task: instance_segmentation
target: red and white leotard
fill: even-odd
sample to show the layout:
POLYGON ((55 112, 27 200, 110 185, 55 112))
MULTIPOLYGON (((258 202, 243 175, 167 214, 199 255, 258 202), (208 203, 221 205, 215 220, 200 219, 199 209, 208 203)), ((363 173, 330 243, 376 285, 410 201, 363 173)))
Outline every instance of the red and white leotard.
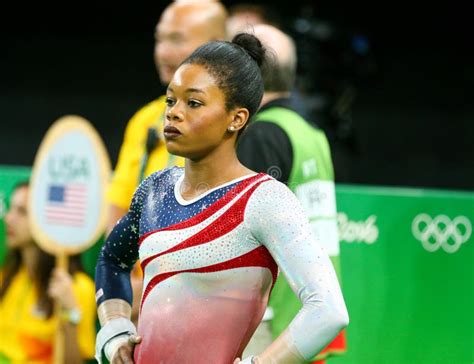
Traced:
POLYGON ((286 186, 265 174, 256 174, 235 180, 211 190, 190 201, 183 200, 180 193, 184 174, 180 167, 153 174, 141 184, 134 197, 129 213, 118 223, 109 237, 100 255, 96 275, 98 303, 111 298, 121 298, 131 302, 128 274, 138 255, 144 272, 144 283, 138 329, 143 342, 135 347, 135 363, 197 363, 228 364, 240 356, 263 316, 272 286, 280 268, 304 306, 289 326, 287 342, 303 357, 310 358, 327 344, 345 324, 347 313, 334 271, 329 260, 312 235, 306 218, 297 200, 286 186))

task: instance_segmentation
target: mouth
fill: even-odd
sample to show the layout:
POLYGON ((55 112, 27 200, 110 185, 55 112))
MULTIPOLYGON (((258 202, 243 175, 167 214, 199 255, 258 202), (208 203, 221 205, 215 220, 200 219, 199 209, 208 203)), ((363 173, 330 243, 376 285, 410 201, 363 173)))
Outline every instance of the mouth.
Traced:
POLYGON ((175 127, 171 126, 165 126, 163 132, 166 139, 174 139, 182 135, 180 131, 175 127))

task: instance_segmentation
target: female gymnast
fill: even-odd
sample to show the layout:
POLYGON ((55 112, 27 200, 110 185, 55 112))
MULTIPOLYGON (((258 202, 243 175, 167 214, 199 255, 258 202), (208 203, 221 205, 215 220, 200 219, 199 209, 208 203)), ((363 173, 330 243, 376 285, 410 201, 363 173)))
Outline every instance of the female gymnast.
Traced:
POLYGON ((101 251, 96 268, 96 297, 101 327, 97 337, 96 356, 100 363, 104 355, 114 364, 127 363, 227 364, 234 363, 303 363, 320 351, 348 324, 348 315, 335 273, 328 257, 312 234, 306 217, 297 199, 286 186, 263 173, 255 173, 242 165, 236 157, 236 144, 238 137, 259 107, 264 92, 260 66, 265 63, 265 50, 257 38, 249 34, 237 34, 232 42, 214 41, 201 46, 182 63, 168 87, 164 138, 169 152, 186 158, 185 168, 175 167, 156 172, 142 182, 135 193, 128 213, 117 223, 101 251), (257 356, 240 359, 242 352, 262 318, 273 285, 279 271, 284 274, 303 306, 285 331, 267 348, 257 356), (144 271, 144 285, 137 331, 130 319, 132 296, 130 284, 130 271, 138 258, 144 271))

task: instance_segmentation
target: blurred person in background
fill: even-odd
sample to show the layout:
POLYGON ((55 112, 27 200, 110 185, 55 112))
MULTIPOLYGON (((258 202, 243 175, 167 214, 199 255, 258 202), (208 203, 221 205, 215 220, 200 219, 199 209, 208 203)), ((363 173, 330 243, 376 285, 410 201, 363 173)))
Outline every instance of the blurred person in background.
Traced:
MULTIPOLYGON (((240 138, 237 149, 239 160, 249 168, 259 172, 265 172, 287 185, 296 195, 304 207, 313 231, 331 258, 333 264, 339 274, 339 242, 337 224, 334 175, 329 144, 324 132, 314 123, 302 117, 291 96, 296 74, 297 57, 294 42, 289 36, 271 25, 260 24, 253 27, 253 32, 262 42, 273 57, 263 72, 264 86, 265 90, 260 109, 240 138)), ((270 299, 268 308, 261 325, 247 348, 247 352, 258 352, 282 332, 301 308, 301 303, 293 292, 283 275, 279 275, 270 299)), ((345 338, 340 334, 317 359, 321 359, 333 353, 342 353, 345 349, 345 338)))
POLYGON ((72 256, 69 261, 69 272, 55 267, 55 257, 43 251, 32 238, 28 220, 28 211, 27 204, 29 187, 28 183, 20 183, 13 191, 9 209, 5 217, 7 236, 7 246, 8 250, 4 266, 0 270, 0 363, 24 363, 47 364, 52 363, 56 333, 59 327, 63 331, 65 340, 64 359, 67 364, 83 363, 94 357, 95 339, 95 322, 96 318, 95 307, 94 284, 91 278, 82 271, 79 256, 72 256), (59 304, 61 312, 60 317, 55 316, 53 308, 55 300, 59 304))
MULTIPOLYGON (((143 179, 152 173, 162 169, 176 165, 183 166, 185 159, 169 154, 166 149, 163 134, 163 124, 166 96, 164 95, 142 107, 128 122, 111 184, 107 194, 109 206, 109 213, 108 232, 110 232, 119 219, 125 214, 129 207, 136 188, 143 179)), ((211 40, 223 40, 226 36, 225 28, 227 15, 226 8, 218 1, 201 1, 181 0, 170 3, 164 10, 155 29, 155 36, 154 60, 162 85, 167 86, 180 63, 198 47, 211 40)), ((136 266, 132 279, 134 302, 138 302, 141 294, 142 284, 142 274, 139 266, 136 266)), ((138 304, 134 304, 132 316, 136 321, 138 313, 138 304)))
POLYGON ((237 34, 241 32, 247 32, 252 33, 253 26, 257 24, 270 24, 278 27, 279 21, 277 14, 270 8, 262 4, 239 3, 229 7, 229 15, 226 24, 228 38, 231 39, 237 34))

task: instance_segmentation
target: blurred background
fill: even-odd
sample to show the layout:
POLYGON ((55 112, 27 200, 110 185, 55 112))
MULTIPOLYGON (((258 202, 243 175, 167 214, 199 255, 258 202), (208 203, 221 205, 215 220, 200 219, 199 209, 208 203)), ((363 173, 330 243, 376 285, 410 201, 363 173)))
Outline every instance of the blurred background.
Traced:
MULTIPOLYGON (((337 182, 470 189, 474 186, 473 142, 474 138, 474 105, 472 101, 474 80, 474 59, 467 12, 455 6, 437 5, 370 4, 362 2, 317 1, 296 1, 271 7, 282 27, 294 36, 299 48, 299 89, 310 101, 309 105, 320 112, 319 123, 331 140, 337 182)), ((5 7, 2 33, 4 53, 1 58, 0 105, 2 112, 2 131, 0 135, 0 164, 31 165, 42 137, 51 123, 64 114, 79 114, 93 123, 105 141, 114 165, 126 122, 138 108, 163 93, 152 60, 154 26, 167 1, 157 1, 152 3, 130 3, 121 6, 111 2, 90 3, 81 2, 70 5, 30 4, 26 10, 19 4, 10 3, 5 7)), ((224 5, 231 6, 237 1, 224 1, 224 5)), ((255 2, 269 5, 269 1, 255 2)))

